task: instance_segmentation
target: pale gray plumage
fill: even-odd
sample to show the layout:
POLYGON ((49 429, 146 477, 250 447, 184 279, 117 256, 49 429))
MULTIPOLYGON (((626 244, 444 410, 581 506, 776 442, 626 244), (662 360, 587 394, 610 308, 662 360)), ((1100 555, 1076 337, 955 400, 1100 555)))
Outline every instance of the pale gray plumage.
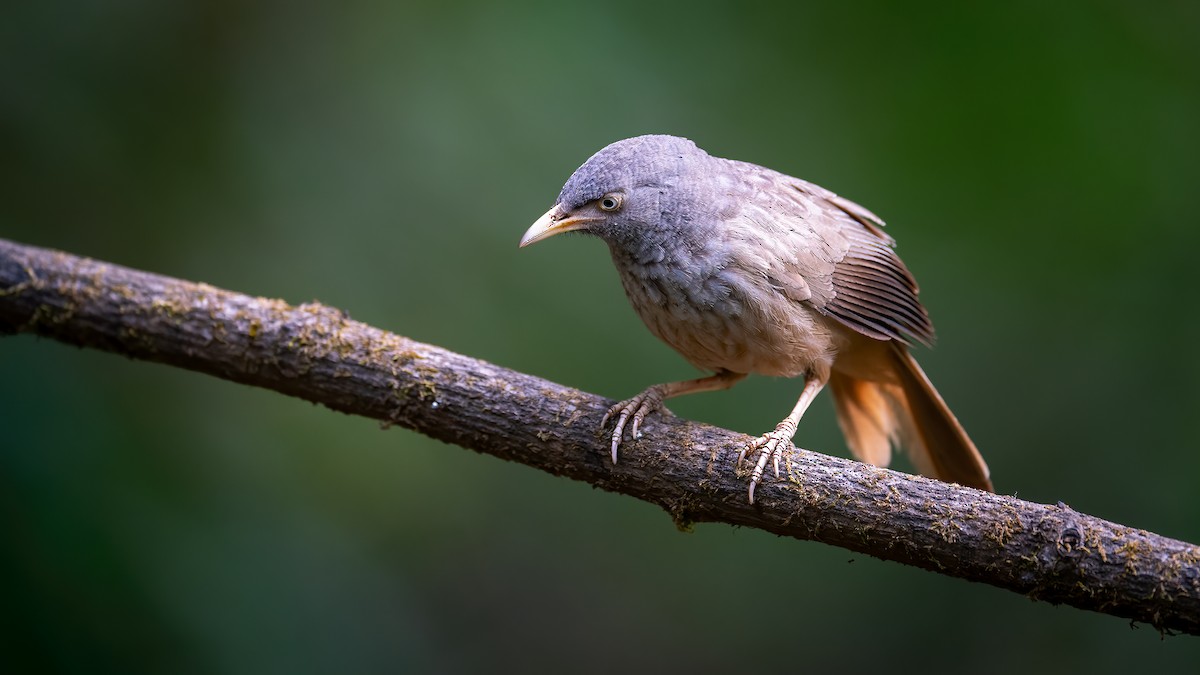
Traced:
POLYGON ((651 331, 697 367, 718 373, 710 378, 655 386, 612 410, 619 415, 612 446, 614 458, 627 419, 632 418, 634 435, 643 417, 673 395, 729 387, 747 373, 805 377, 806 393, 791 416, 753 446, 764 451, 751 484, 751 498, 768 453, 776 462, 780 444, 788 440, 811 397, 832 379, 839 417, 853 451, 863 460, 886 464, 893 441, 909 447, 919 468, 929 473, 990 489, 986 465, 932 387, 916 387, 925 377, 904 347, 910 340, 930 344, 934 330, 917 296, 917 284, 893 250, 894 241, 882 231, 883 222, 870 211, 814 184, 752 164, 710 156, 687 139, 655 135, 621 140, 592 155, 566 182, 554 207, 526 233, 522 246, 561 231, 582 230, 605 240, 630 302, 651 331), (933 395, 937 405, 914 405, 913 398, 933 395), (929 420, 913 416, 913 409, 921 409, 929 420), (927 447, 934 442, 951 447, 927 447))

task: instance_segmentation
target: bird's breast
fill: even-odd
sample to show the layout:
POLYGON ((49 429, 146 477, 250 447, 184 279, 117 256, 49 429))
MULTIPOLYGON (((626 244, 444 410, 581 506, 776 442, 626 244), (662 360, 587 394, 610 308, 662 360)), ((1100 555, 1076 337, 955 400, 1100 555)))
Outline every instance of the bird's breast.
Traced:
POLYGON ((701 369, 788 376, 828 370, 834 355, 834 337, 827 322, 806 304, 790 300, 768 284, 766 277, 703 247, 645 246, 634 255, 613 249, 613 258, 626 293, 634 309, 653 334, 679 352, 689 362, 701 369))

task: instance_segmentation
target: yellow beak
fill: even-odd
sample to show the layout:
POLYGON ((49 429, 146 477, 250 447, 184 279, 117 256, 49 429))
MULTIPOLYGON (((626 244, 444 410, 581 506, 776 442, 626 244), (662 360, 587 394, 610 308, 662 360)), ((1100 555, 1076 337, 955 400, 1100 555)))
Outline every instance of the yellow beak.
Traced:
POLYGON ((597 217, 572 214, 564 211, 559 205, 556 205, 531 225, 520 240, 519 247, 523 247, 552 236, 565 232, 583 229, 590 223, 602 219, 597 217))

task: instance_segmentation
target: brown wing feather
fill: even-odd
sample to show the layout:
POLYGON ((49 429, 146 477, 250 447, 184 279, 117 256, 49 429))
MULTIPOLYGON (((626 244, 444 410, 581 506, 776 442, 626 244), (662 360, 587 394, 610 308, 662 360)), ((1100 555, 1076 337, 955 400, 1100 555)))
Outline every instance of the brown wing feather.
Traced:
POLYGON ((733 237, 754 242, 749 249, 768 285, 794 301, 804 302, 860 333, 879 340, 932 342, 934 333, 929 317, 919 301, 917 284, 892 248, 896 242, 882 230, 884 222, 867 209, 814 184, 761 167, 735 161, 743 180, 738 217, 727 221, 738 230, 733 237))
POLYGON ((933 328, 926 311, 918 300, 918 286, 910 273, 893 250, 894 240, 881 230, 884 222, 867 209, 815 185, 791 178, 799 193, 811 200, 816 208, 810 212, 814 217, 813 230, 825 240, 842 242, 836 249, 841 255, 832 261, 832 265, 815 272, 828 274, 832 289, 832 295, 823 303, 818 297, 813 304, 818 310, 863 334, 878 339, 908 342, 913 339, 925 344, 931 343, 934 336, 933 328))

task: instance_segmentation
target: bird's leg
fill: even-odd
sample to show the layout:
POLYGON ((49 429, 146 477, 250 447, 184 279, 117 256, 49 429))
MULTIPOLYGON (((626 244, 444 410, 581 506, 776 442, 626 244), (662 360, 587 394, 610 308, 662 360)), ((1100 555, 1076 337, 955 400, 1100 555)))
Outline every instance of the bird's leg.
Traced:
POLYGON ((822 389, 826 381, 822 379, 809 376, 793 411, 771 431, 744 446, 739 454, 738 461, 739 466, 750 451, 759 450, 760 455, 752 472, 748 490, 749 502, 753 505, 755 488, 761 479, 768 461, 773 461, 775 477, 779 478, 779 459, 785 446, 790 444, 797 430, 798 424, 804 413, 822 389))
POLYGON ((640 425, 647 415, 658 410, 665 410, 663 403, 667 399, 687 394, 728 389, 745 377, 745 374, 726 371, 720 371, 711 376, 684 381, 665 383, 652 386, 630 399, 621 402, 611 407, 604 416, 601 426, 606 426, 610 418, 617 417, 611 443, 612 462, 617 463, 617 451, 627 423, 632 416, 631 437, 637 438, 640 425))

